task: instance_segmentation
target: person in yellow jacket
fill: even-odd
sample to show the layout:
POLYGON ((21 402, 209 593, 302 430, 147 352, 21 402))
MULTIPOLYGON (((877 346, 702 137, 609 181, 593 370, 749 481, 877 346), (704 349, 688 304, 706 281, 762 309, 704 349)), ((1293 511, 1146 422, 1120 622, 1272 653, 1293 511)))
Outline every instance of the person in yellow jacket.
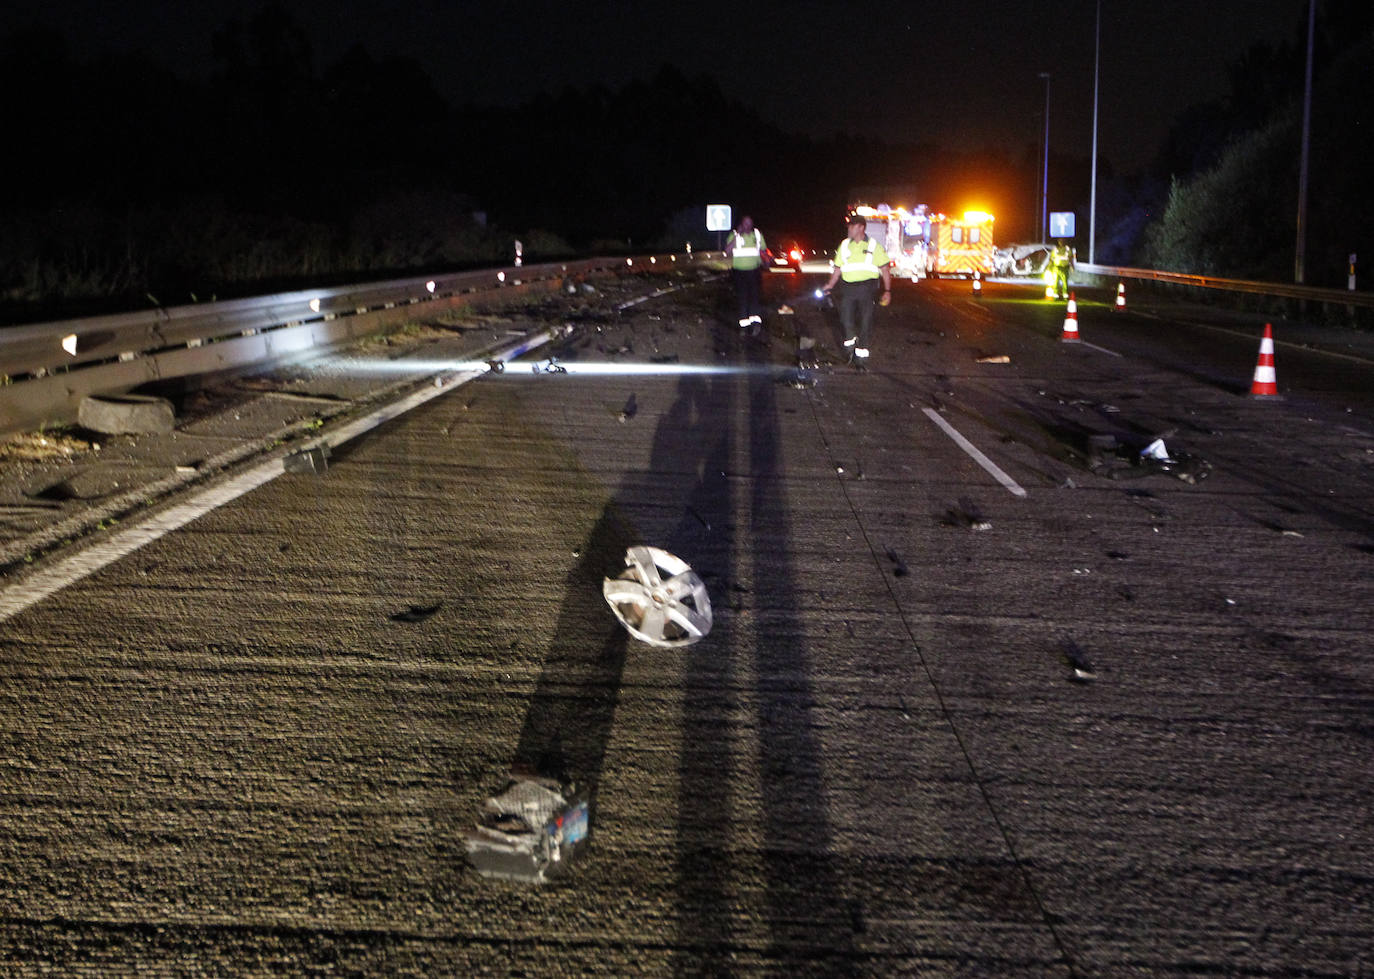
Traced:
POLYGON ((856 213, 849 218, 847 236, 836 251, 832 275, 822 291, 828 295, 839 282, 841 286, 838 303, 839 314, 845 334, 844 345, 854 365, 861 369, 866 366, 869 355, 875 299, 881 305, 889 305, 891 297, 890 260, 881 242, 866 235, 866 218, 856 213), (880 278, 883 286, 880 294, 878 287, 880 278))
POLYGON ((738 303, 739 325, 742 329, 753 327, 756 333, 761 327, 762 321, 761 291, 763 259, 766 252, 766 245, 762 233, 755 228, 751 217, 746 215, 730 236, 725 247, 725 253, 731 264, 731 275, 738 303))

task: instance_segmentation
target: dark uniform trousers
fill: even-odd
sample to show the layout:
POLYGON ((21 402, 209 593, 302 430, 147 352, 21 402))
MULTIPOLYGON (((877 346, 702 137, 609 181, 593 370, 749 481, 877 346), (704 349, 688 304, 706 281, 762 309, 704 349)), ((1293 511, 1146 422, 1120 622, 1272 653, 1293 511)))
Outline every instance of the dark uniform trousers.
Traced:
POLYGON ((841 280, 838 309, 846 340, 857 338, 857 348, 869 348, 876 300, 879 294, 880 282, 878 277, 854 282, 841 280))

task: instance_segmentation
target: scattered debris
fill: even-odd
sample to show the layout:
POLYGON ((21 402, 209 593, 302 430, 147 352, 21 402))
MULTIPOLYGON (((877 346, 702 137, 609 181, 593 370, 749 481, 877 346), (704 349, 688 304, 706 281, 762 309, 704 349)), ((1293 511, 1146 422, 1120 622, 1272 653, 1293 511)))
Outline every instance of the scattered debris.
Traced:
POLYGON ((442 601, 432 605, 424 606, 411 605, 405 610, 393 614, 389 617, 391 621, 407 623, 416 623, 424 621, 434 615, 442 607, 442 601))
POLYGON ((1165 445, 1164 436, 1157 437, 1141 448, 1135 450, 1112 433, 1088 433, 1087 438, 1087 465, 1090 471, 1114 479, 1137 478, 1158 474, 1172 475, 1188 484, 1195 484, 1210 474, 1212 466, 1207 462, 1180 451, 1172 451, 1165 445))
POLYGON ((0 443, 0 462, 17 461, 38 461, 56 457, 68 457, 90 449, 99 451, 100 445, 77 437, 64 431, 47 430, 16 435, 0 443))
POLYGON ((553 779, 523 777, 512 779, 501 793, 485 801, 474 829, 464 834, 468 860, 481 876, 538 884, 565 869, 589 833, 589 809, 587 801, 553 779))
POLYGON ((790 315, 794 314, 794 309, 788 305, 784 304, 778 308, 777 312, 781 315, 790 315))
POLYGON ((997 364, 1003 364, 1010 363, 1010 357, 1007 355, 989 355, 987 356, 981 356, 976 358, 976 363, 997 364))
POLYGON ((895 577, 904 577, 910 572, 901 557, 891 547, 885 547, 885 553, 886 557, 893 565, 893 573, 895 577))
POLYGON ((803 390, 815 387, 817 383, 816 379, 804 364, 794 371, 786 371, 776 376, 775 382, 799 390, 803 390))
POLYGON ((632 393, 621 410, 618 415, 618 420, 622 423, 634 418, 637 413, 637 400, 636 395, 632 393))

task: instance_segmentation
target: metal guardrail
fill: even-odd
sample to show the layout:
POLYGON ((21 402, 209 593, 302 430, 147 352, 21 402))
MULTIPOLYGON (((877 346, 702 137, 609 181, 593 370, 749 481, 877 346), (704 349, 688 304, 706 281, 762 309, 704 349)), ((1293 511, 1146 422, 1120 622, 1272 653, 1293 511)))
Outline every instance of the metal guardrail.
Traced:
POLYGON ((1075 267, 1078 271, 1110 277, 1150 280, 1195 287, 1352 306, 1374 307, 1374 293, 1234 279, 1151 270, 1078 263, 1075 267))
POLYGON ((510 267, 293 292, 0 329, 0 436, 76 419, 81 399, 94 395, 122 393, 152 381, 270 363, 345 342, 464 305, 498 291, 556 287, 568 277, 700 266, 710 259, 710 252, 693 256, 653 255, 510 267))

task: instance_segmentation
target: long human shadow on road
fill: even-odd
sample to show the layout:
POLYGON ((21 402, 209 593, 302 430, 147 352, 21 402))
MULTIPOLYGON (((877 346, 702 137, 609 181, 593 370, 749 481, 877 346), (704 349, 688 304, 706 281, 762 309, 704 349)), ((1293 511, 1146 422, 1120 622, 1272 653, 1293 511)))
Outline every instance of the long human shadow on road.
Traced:
POLYGON ((718 344, 745 358, 758 372, 748 375, 682 375, 672 404, 657 422, 648 471, 628 474, 584 543, 581 558, 568 576, 554 641, 527 712, 514 761, 515 769, 575 782, 591 803, 592 836, 596 834, 601 774, 619 700, 630 641, 600 599, 602 577, 619 572, 629 545, 648 543, 679 555, 703 576, 717 612, 714 631, 696 645, 663 651, 635 644, 634 655, 675 657, 666 673, 682 673, 684 684, 675 853, 678 974, 729 974, 739 968, 738 947, 762 936, 744 933, 752 909, 767 916, 766 958, 774 965, 790 964, 810 975, 846 972, 857 918, 844 897, 822 790, 822 756, 813 709, 812 657, 802 635, 801 606, 790 555, 790 518, 779 484, 784 474, 779 411, 764 349, 721 328, 718 344), (737 628, 729 607, 736 601, 767 611, 770 635, 749 636, 737 628), (751 485, 747 529, 736 526, 739 485, 751 485), (757 770, 762 817, 741 806, 757 770), (763 841, 762 856, 741 861, 736 854, 755 836, 763 841), (754 731, 761 739, 756 762, 739 754, 754 731), (747 437, 747 473, 740 473, 740 431, 747 437), (740 714, 753 707, 758 717, 741 725, 740 714), (757 690, 743 687, 750 673, 757 677, 757 690), (762 818, 762 825, 742 826, 746 818, 762 818))
MULTIPOLYGON (((806 639, 801 598, 792 556, 792 520, 783 486, 786 472, 776 383, 765 372, 749 374, 748 411, 751 490, 749 549, 754 567, 753 605, 767 612, 768 634, 755 636, 754 661, 758 679, 759 745, 765 828, 765 866, 773 935, 771 953, 775 958, 805 966, 806 973, 849 974, 855 932, 862 930, 862 912, 846 897, 841 868, 835 864, 834 831, 825 805, 823 749, 818 734, 821 724, 815 715, 817 659, 806 639)), ((754 346, 748 359, 757 366, 767 362, 764 354, 754 346)))
POLYGON ((619 698, 629 639, 600 599, 603 577, 624 564, 625 549, 636 542, 613 501, 607 505, 582 547, 581 558, 568 574, 553 646, 549 649, 525 718, 512 766, 516 773, 541 775, 573 786, 589 803, 590 835, 595 836, 600 776, 619 698))
POLYGON ((713 529, 708 553, 723 573, 708 578, 719 613, 713 634, 687 651, 677 847, 680 942, 692 959, 681 963, 680 974, 729 974, 741 965, 730 953, 742 923, 728 911, 760 883, 745 878, 754 868, 734 865, 733 852, 752 836, 761 838, 768 939, 765 957, 773 965, 791 964, 810 975, 848 971, 856 918, 843 893, 840 875, 831 858, 833 835, 824 804, 822 751, 813 714, 812 659, 802 634, 801 605, 790 555, 791 521, 780 481, 784 475, 779 410, 764 344, 728 335, 722 339, 757 369, 746 376, 682 382, 677 403, 664 419, 655 443, 654 463, 695 458, 702 476, 689 495, 688 506, 713 529), (735 719, 751 702, 759 717, 749 727, 757 732, 762 825, 740 829, 741 779, 755 769, 736 754, 744 736, 735 719), (765 613, 770 634, 749 636, 738 628, 729 607, 737 600, 765 613), (748 532, 736 528, 735 485, 750 485, 748 532), (747 431, 748 480, 734 472, 739 427, 747 431), (745 657, 751 653, 756 690, 743 690, 745 657), (708 421, 694 432, 682 422, 692 417, 708 421), (747 585, 736 578, 749 573, 747 585))

